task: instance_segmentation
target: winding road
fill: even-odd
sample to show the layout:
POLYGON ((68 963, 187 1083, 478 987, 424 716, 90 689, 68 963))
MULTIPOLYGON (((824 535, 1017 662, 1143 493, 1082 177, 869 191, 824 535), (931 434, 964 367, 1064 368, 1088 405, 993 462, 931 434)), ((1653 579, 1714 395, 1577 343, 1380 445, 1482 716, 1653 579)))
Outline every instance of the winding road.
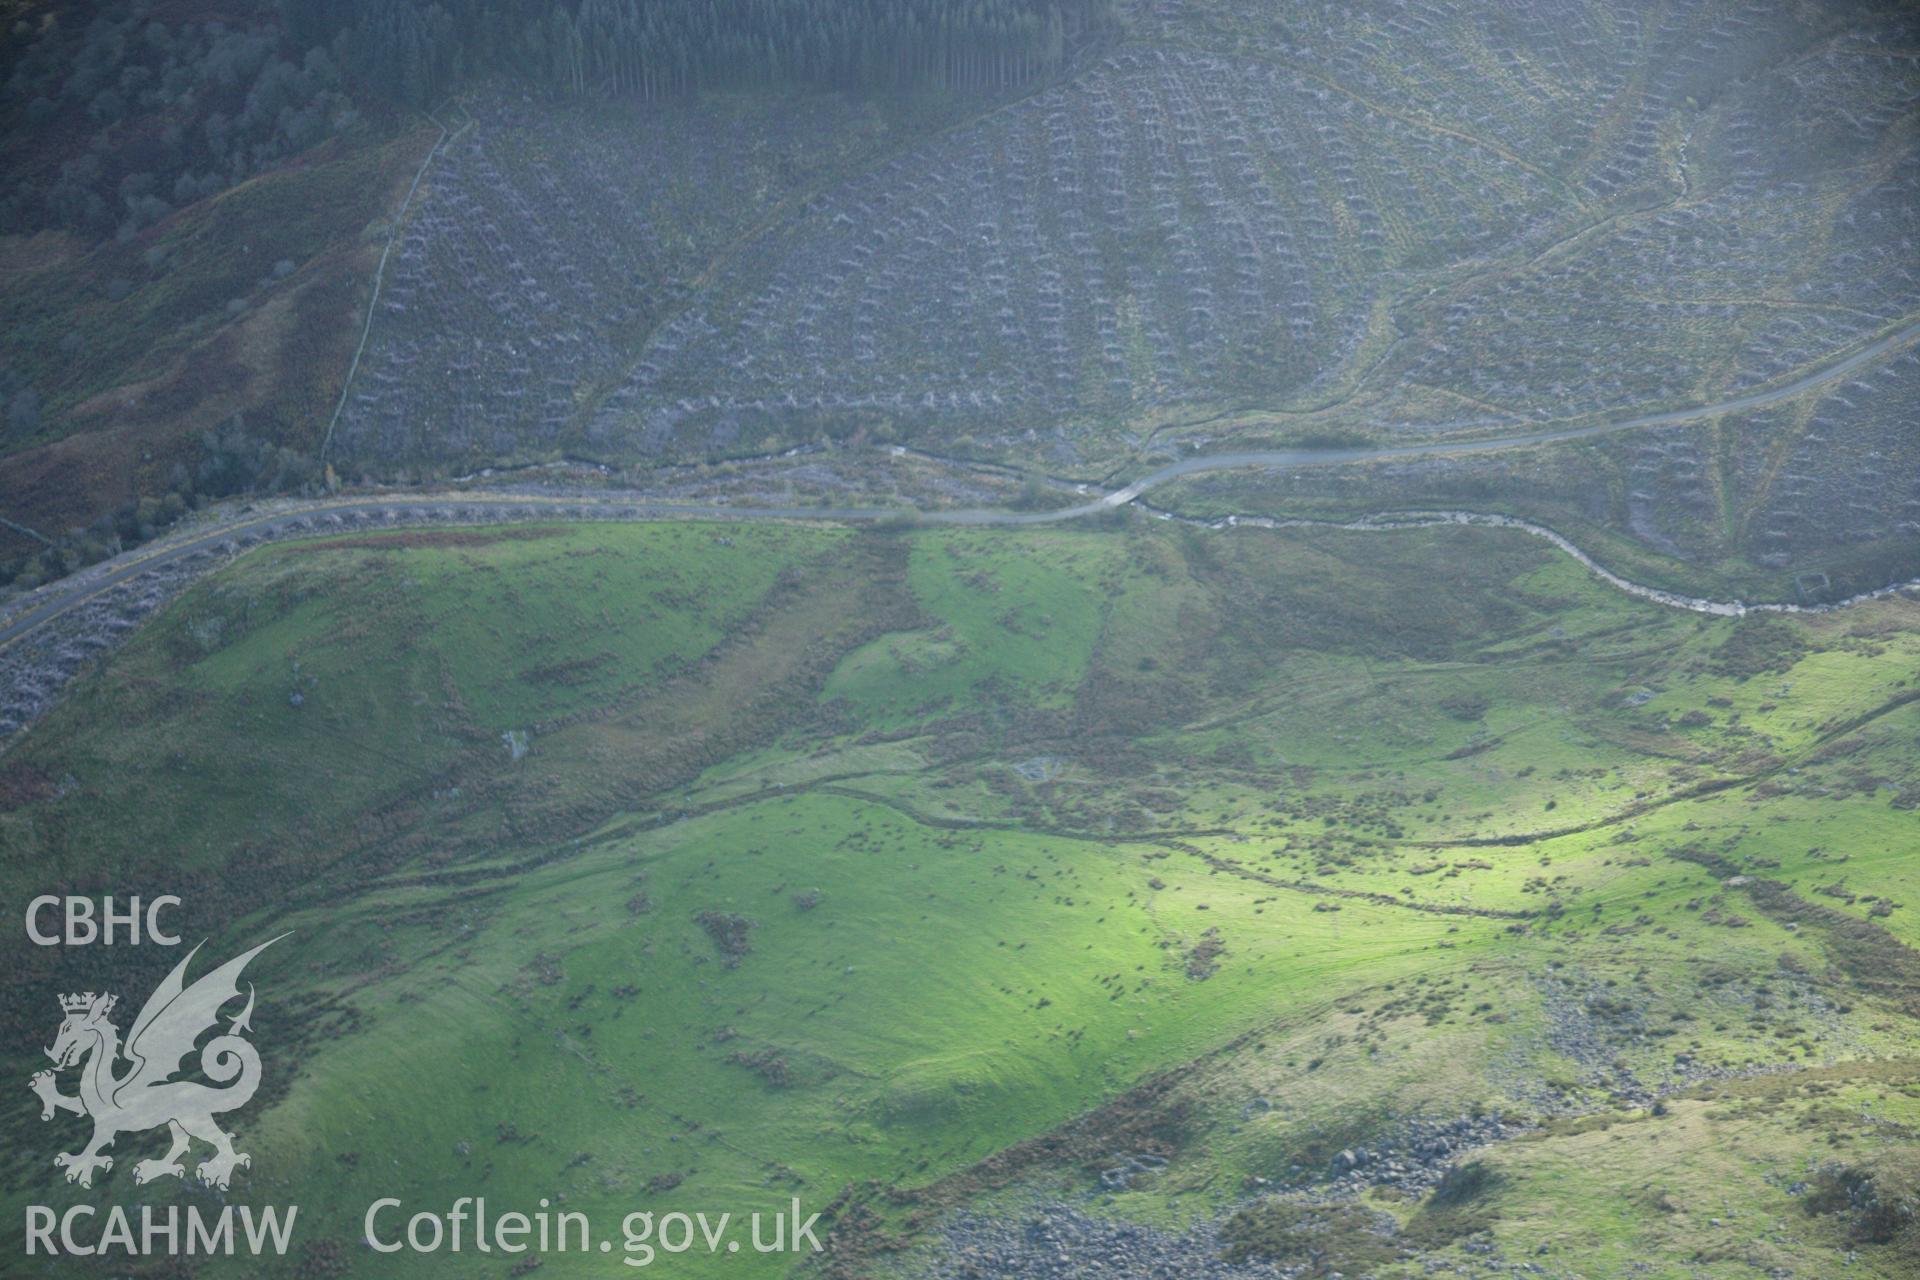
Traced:
MULTIPOLYGON (((1831 383, 1920 338, 1919 319, 1789 383, 1708 405, 1644 414, 1581 426, 1474 439, 1373 447, 1226 452, 1194 456, 1166 465, 1135 481, 1076 506, 1029 512, 992 508, 928 510, 894 507, 758 507, 670 502, 616 494, 554 497, 459 491, 414 495, 317 500, 257 516, 243 509, 218 526, 130 552, 31 594, 0 625, 0 651, 79 605, 152 569, 199 556, 213 556, 288 534, 323 536, 342 527, 348 517, 374 516, 392 524, 445 522, 456 512, 488 512, 495 522, 537 522, 558 519, 643 521, 678 517, 738 520, 866 522, 906 519, 926 525, 1025 526, 1067 522, 1124 507, 1154 488, 1197 473, 1252 468, 1298 469, 1421 457, 1445 457, 1554 444, 1644 428, 1672 425, 1769 406, 1831 383)), ((1387 513, 1344 524, 1236 516, 1201 522, 1211 527, 1331 527, 1382 530, 1446 523, 1512 527, 1550 540, 1617 587, 1644 598, 1701 612, 1735 615, 1751 611, 1822 611, 1853 602, 1824 606, 1756 605, 1695 599, 1636 584, 1605 570, 1560 534, 1522 520, 1468 512, 1387 513)), ((1911 584, 1902 583, 1868 594, 1883 595, 1911 584)))

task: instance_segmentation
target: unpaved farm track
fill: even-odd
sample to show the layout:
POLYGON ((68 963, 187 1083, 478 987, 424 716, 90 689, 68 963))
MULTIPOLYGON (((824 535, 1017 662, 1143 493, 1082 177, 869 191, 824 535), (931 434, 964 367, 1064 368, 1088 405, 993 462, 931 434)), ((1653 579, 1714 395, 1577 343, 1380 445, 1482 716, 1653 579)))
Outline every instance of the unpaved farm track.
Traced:
MULTIPOLYGON (((555 496, 456 491, 292 502, 263 513, 245 506, 187 533, 124 554, 28 594, 0 619, 0 740, 11 739, 50 708, 71 678, 194 580, 256 544, 369 529, 582 521, 649 521, 683 518, 739 521, 865 523, 903 520, 931 526, 1036 526, 1068 522, 1123 508, 1158 486, 1202 472, 1257 468, 1296 469, 1529 448, 1636 429, 1673 425, 1776 403, 1837 380, 1920 337, 1918 320, 1788 384, 1712 405, 1640 415, 1583 426, 1480 439, 1379 447, 1228 452, 1184 458, 1110 492, 1074 486, 1096 497, 1076 505, 1041 512, 980 508, 923 511, 898 507, 766 506, 667 502, 632 494, 607 493, 555 496)), ((1916 586, 1920 579, 1897 583, 1837 603, 1808 605, 1719 601, 1689 597, 1630 581, 1605 568, 1564 536, 1544 526, 1502 515, 1465 511, 1380 513, 1347 523, 1236 516, 1200 520, 1146 507, 1155 516, 1216 529, 1315 527, 1379 532, 1447 524, 1513 529, 1546 539, 1617 589, 1665 606, 1722 617, 1753 612, 1824 613, 1916 586)))

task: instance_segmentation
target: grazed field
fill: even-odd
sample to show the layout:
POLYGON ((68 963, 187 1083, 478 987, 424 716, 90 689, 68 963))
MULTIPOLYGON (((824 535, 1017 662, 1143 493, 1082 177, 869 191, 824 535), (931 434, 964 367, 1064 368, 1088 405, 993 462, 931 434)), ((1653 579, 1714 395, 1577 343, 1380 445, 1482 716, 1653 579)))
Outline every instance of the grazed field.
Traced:
MULTIPOLYGON (((184 595, 0 760, 0 873, 9 900, 60 886, 182 892, 188 932, 222 951, 291 927, 296 939, 256 961, 269 1087, 240 1130, 256 1187, 297 1188, 305 1250, 285 1274, 474 1274, 472 1256, 378 1258, 357 1245, 363 1206, 387 1193, 435 1209, 479 1188, 497 1205, 562 1195, 609 1231, 629 1209, 830 1209, 832 1253, 804 1274, 1049 1274, 1057 1253, 1262 1269, 1315 1249, 1351 1274, 1413 1275, 1442 1260, 1468 1275, 1531 1260, 1553 1275, 1829 1273, 1851 1248, 1857 1275, 1903 1275, 1914 1243, 1825 1192, 1845 1170, 1894 1196, 1910 1174, 1920 962, 1904 867, 1918 830, 1916 603, 1900 596, 1820 618, 1703 619, 1622 598, 1534 539, 1484 530, 1209 534, 1139 519, 1077 530, 885 531, 679 523, 363 535, 258 549, 184 595)), ((5 1110, 7 1200, 43 1202, 65 1122, 44 1125, 24 1089, 5 1110)), ((46 952, 14 947, 6 1044, 44 1042, 53 1021, 46 952)), ((140 987, 172 957, 63 960, 58 980, 140 987)), ((778 1259, 687 1257, 685 1274, 783 1274, 778 1259)), ((541 1274, 605 1274, 605 1257, 548 1252, 541 1274)), ((131 1187, 132 1137, 106 1185, 112 1198, 182 1194, 131 1187)))

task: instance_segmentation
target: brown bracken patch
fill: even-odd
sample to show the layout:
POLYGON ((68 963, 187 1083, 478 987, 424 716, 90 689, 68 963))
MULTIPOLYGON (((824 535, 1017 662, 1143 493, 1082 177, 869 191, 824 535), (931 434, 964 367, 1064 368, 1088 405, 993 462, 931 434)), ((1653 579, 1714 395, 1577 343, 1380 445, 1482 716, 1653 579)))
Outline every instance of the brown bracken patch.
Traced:
POLYGON ((50 798, 56 794, 57 788, 53 777, 41 768, 27 764, 17 764, 0 771, 0 811, 7 811, 50 798))

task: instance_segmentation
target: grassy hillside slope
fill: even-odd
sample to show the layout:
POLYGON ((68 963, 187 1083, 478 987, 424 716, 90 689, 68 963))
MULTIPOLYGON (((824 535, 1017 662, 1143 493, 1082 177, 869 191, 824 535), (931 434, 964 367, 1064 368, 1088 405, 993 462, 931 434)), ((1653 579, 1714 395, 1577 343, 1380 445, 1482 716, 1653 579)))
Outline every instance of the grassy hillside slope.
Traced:
MULTIPOLYGON (((1916 604, 1901 596, 1820 619, 1706 620, 1623 599, 1535 540, 1481 530, 1203 534, 1139 519, 1101 530, 887 532, 691 523, 378 534, 259 549, 193 589, 0 760, 0 877, 7 901, 61 889, 182 893, 184 932, 222 954, 292 928, 256 965, 268 1089, 242 1119, 234 1200, 301 1204, 301 1252, 284 1274, 509 1275, 515 1258, 373 1256, 356 1242, 365 1204, 388 1193, 437 1211, 464 1193, 520 1209, 559 1195, 610 1234, 628 1210, 828 1210, 833 1250, 805 1273, 963 1275, 967 1256, 1032 1274, 1031 1215, 1136 1223, 1153 1246, 1414 1275, 1430 1260, 1471 1269, 1535 1259, 1563 1274, 1747 1275, 1755 1265, 1899 1276, 1915 1244, 1821 1191, 1851 1175, 1896 1196, 1920 1107, 1920 937, 1905 897, 1919 804, 1916 604)), ((175 958, 158 950, 85 955, 13 946, 5 1044, 45 1043, 58 989, 144 990, 175 958)), ((7 1202, 69 1203, 49 1158, 77 1135, 21 1092, 5 1108, 7 1202)), ((127 1137, 104 1195, 124 1201, 186 1194, 127 1176, 151 1140, 127 1137)), ((684 1274, 783 1275, 787 1259, 674 1257, 684 1274)), ((604 1256, 548 1251, 540 1274, 607 1274, 604 1256)))

